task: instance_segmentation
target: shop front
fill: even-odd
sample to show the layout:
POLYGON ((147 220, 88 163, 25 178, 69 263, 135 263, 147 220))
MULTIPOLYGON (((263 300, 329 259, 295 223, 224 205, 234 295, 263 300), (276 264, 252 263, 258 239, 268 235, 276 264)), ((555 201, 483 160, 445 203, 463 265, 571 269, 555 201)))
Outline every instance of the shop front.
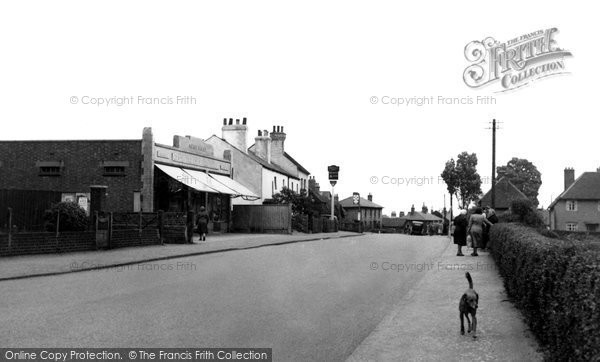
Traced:
POLYGON ((230 178, 231 172, 231 161, 226 159, 227 155, 215 155, 211 145, 206 144, 203 140, 188 136, 184 137, 174 136, 173 146, 154 143, 150 129, 145 129, 142 145, 144 177, 144 186, 142 190, 142 205, 145 210, 186 213, 191 212, 198 213, 201 207, 205 207, 211 219, 209 223, 209 231, 228 231, 231 220, 232 197, 258 197, 244 186, 230 178))

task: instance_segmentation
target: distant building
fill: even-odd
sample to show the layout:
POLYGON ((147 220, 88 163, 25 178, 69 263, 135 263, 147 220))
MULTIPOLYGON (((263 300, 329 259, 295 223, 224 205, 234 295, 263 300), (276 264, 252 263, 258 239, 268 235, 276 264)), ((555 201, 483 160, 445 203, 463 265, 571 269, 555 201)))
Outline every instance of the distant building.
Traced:
POLYGON ((351 196, 340 201, 340 204, 345 211, 344 222, 353 223, 357 220, 360 220, 365 230, 377 229, 381 227, 383 206, 374 203, 372 194, 369 194, 367 199, 360 197, 360 218, 359 215, 359 205, 355 205, 353 202, 353 197, 351 196))
MULTIPOLYGON (((518 200, 528 200, 528 197, 509 181, 506 177, 502 177, 496 182, 495 189, 495 211, 499 214, 509 211, 513 201, 518 200)), ((491 202, 491 189, 480 199, 480 206, 485 207, 487 206, 492 207, 491 202)))
POLYGON ((567 167, 564 171, 564 191, 550 204, 549 209, 550 227, 554 230, 581 231, 599 231, 600 217, 600 168, 595 172, 585 172, 576 179, 574 169, 567 167))

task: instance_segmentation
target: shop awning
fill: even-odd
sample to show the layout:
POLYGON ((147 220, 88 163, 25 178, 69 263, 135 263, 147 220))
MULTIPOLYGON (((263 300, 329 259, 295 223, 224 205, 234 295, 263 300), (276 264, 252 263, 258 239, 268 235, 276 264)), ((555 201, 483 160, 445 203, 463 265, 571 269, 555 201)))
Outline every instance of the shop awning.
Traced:
POLYGON ((214 174, 210 174, 210 177, 214 178, 218 182, 222 184, 230 189, 234 191, 234 195, 243 197, 248 198, 253 198, 258 199, 260 197, 246 187, 240 183, 228 177, 221 175, 214 174))
POLYGON ((208 184, 194 178, 182 168, 170 166, 165 165, 155 164, 158 168, 164 172, 169 176, 174 179, 198 191, 216 193, 221 192, 217 189, 212 187, 208 184))
POLYGON ((203 184, 215 190, 219 193, 231 195, 235 195, 235 192, 216 180, 210 177, 207 173, 199 171, 187 169, 183 170, 189 175, 187 176, 193 180, 191 181, 203 184))

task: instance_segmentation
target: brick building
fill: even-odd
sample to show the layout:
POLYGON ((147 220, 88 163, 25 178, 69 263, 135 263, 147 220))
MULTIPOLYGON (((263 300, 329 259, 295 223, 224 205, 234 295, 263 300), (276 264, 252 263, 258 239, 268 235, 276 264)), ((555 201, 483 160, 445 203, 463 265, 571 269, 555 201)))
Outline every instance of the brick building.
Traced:
POLYGON ((353 223, 356 221, 360 220, 365 230, 378 229, 381 227, 383 206, 374 203, 372 194, 369 194, 367 199, 360 197, 360 206, 353 203, 353 196, 340 200, 340 205, 345 211, 344 223, 353 223))
POLYGON ((0 217, 3 221, 7 207, 12 207, 17 221, 25 223, 35 218, 39 219, 34 224, 39 225, 40 213, 53 202, 71 200, 79 203, 89 213, 94 204, 94 190, 102 190, 103 204, 102 211, 125 212, 150 211, 198 211, 200 206, 206 206, 214 221, 210 226, 229 222, 231 197, 241 196, 254 197, 258 196, 241 184, 231 179, 230 153, 215 154, 213 147, 199 138, 174 136, 172 146, 155 143, 151 128, 145 128, 141 139, 131 140, 76 140, 54 141, 0 141, 0 217), (18 201, 28 199, 28 195, 41 192, 47 196, 32 212, 31 205, 18 201))
POLYGON ((600 168, 595 172, 585 172, 575 180, 575 170, 567 167, 564 171, 564 190, 550 205, 548 209, 551 229, 555 230, 578 231, 600 231, 599 227, 600 223, 600 168))

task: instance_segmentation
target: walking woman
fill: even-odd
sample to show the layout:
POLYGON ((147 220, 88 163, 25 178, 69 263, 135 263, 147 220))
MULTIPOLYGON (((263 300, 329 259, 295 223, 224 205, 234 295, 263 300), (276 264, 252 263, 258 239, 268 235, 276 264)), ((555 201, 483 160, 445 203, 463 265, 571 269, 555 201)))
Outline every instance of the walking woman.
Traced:
POLYGON ((200 241, 205 241, 208 230, 209 215, 204 206, 201 206, 198 214, 196 218, 196 223, 198 232, 200 235, 200 241))
POLYGON ((477 207, 474 212, 474 214, 470 217, 468 225, 467 233, 471 235, 473 246, 473 252, 470 256, 478 256, 477 252, 477 248, 482 246, 483 236, 483 230, 484 224, 490 227, 493 225, 489 222, 483 214, 483 211, 481 207, 477 207))
POLYGON ((467 228, 468 224, 467 217, 466 218, 467 211, 463 209, 458 216, 454 218, 454 242, 457 246, 457 256, 465 256, 462 252, 462 247, 467 245, 466 244, 467 228))

